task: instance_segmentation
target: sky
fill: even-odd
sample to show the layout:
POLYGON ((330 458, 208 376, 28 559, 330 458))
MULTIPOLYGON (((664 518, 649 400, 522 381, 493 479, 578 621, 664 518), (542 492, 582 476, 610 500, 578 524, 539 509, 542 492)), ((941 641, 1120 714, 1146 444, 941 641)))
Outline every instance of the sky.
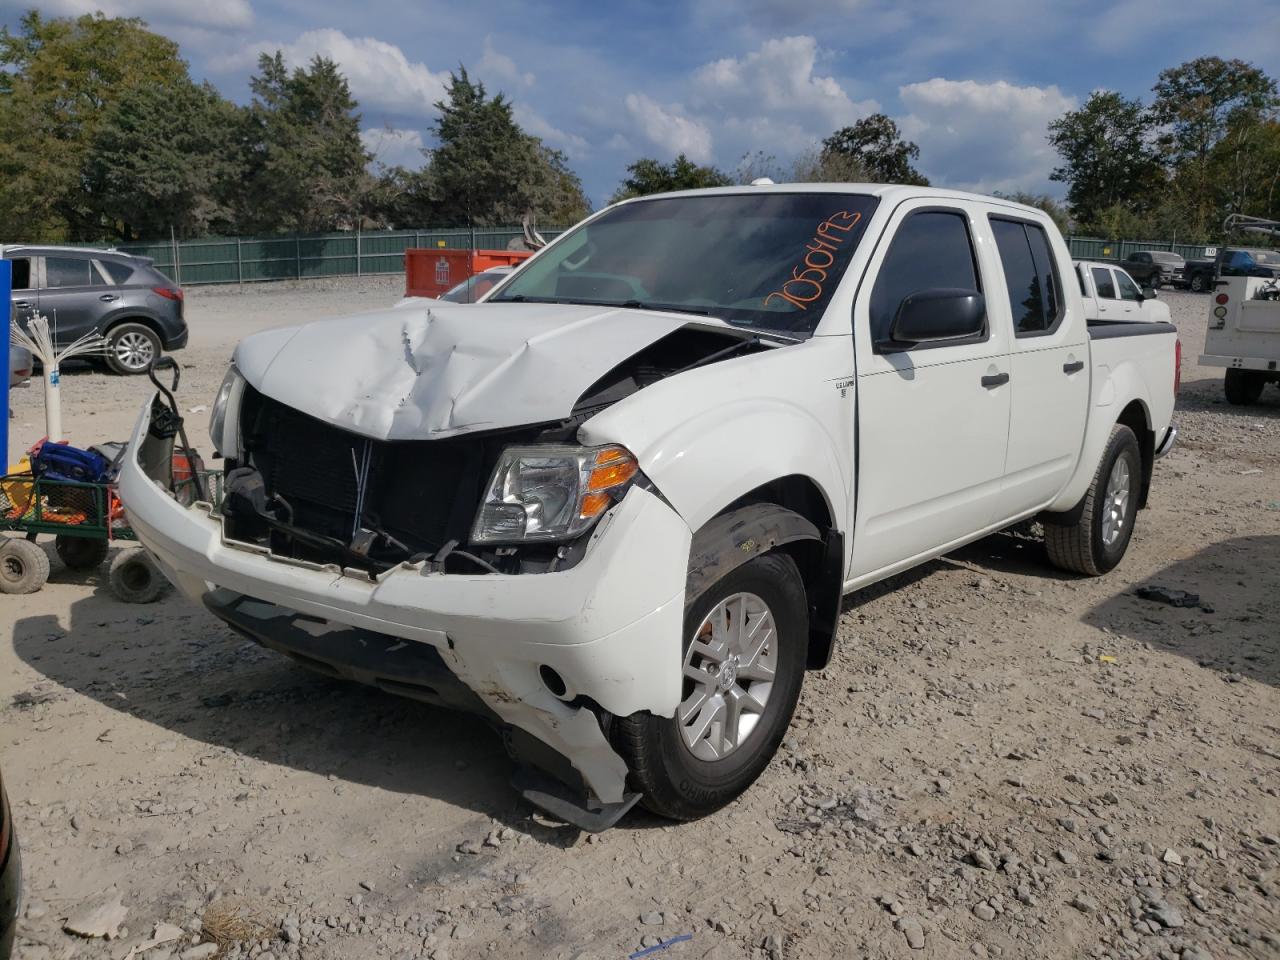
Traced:
MULTIPOLYGON (((36 5, 47 16, 92 12, 139 17, 178 42, 195 78, 208 80, 237 103, 249 100, 248 81, 260 53, 279 50, 295 65, 321 53, 340 64, 361 107, 364 141, 379 163, 420 166, 449 73, 462 65, 490 91, 506 93, 523 128, 566 154, 595 206, 605 204, 633 161, 644 155, 670 161, 677 153, 733 171, 744 156, 758 151, 784 164, 837 129, 878 110, 891 116, 922 151, 917 165, 935 184, 983 192, 1025 190, 1062 195, 1063 186, 1047 179, 1057 159, 1046 139, 1047 122, 1082 103, 1094 89, 1111 89, 1146 100, 1160 70, 1201 55, 1240 57, 1280 78, 1280 0, 1236 0, 1229 18, 1203 0, 1079 2, 1075 0, 632 0, 487 0, 477 3, 304 0, 46 0, 36 5)), ((29 4, 0 0, 0 20, 12 27, 29 4)))

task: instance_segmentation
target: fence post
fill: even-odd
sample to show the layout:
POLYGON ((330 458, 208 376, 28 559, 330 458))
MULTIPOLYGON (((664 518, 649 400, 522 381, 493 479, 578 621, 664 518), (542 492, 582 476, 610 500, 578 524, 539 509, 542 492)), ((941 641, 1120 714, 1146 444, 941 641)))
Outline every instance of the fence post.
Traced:
POLYGON ((301 280, 301 275, 300 239, 300 234, 295 233, 295 278, 301 280))
POLYGON ((356 240, 356 273, 357 277, 362 276, 362 235, 360 226, 358 226, 356 240))
POLYGON ((243 284, 242 249, 242 241, 240 237, 236 237, 237 265, 237 281, 238 285, 242 290, 243 284))
POLYGON ((175 282, 179 287, 182 285, 181 272, 181 265, 178 247, 176 241, 176 234, 173 226, 171 223, 171 258, 173 263, 174 277, 175 282))

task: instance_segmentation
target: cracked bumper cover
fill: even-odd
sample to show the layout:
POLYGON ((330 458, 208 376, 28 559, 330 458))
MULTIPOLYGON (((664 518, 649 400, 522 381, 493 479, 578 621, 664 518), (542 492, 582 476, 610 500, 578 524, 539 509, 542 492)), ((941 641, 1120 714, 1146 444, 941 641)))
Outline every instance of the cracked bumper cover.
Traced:
POLYGON ((570 569, 554 573, 515 575, 461 575, 424 572, 420 566, 401 565, 372 580, 329 567, 276 558, 254 547, 223 540, 221 524, 204 504, 184 507, 147 476, 137 458, 147 437, 151 405, 148 400, 138 421, 120 475, 119 490, 131 527, 168 578, 188 597, 202 604, 211 592, 238 594, 322 621, 355 627, 432 647, 452 672, 503 722, 526 732, 568 760, 600 802, 622 802, 627 768, 604 736, 594 712, 553 696, 538 674, 544 664, 558 672, 568 686, 566 701, 584 694, 609 713, 625 716, 641 710, 672 717, 680 699, 680 656, 685 584, 691 534, 683 519, 655 495, 635 487, 597 526, 582 561, 570 569))

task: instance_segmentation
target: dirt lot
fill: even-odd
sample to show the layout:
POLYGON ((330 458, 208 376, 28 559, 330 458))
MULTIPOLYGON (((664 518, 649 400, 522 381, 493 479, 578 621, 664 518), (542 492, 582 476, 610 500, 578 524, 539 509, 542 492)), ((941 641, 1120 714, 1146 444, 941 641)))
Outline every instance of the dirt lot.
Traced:
MULTIPOLYGON (((1270 388, 1257 408, 1229 408, 1221 399, 1221 373, 1196 367, 1208 298, 1168 293, 1187 350, 1178 415, 1183 443, 1161 464, 1125 564, 1105 579, 1085 580, 1051 570, 1034 538, 1000 535, 846 600, 837 660, 808 679, 794 727, 776 761, 746 797, 704 822, 678 826, 635 814, 607 834, 588 837, 537 818, 505 785, 511 768, 497 739, 481 722, 312 675, 235 637, 209 615, 172 596, 145 608, 114 602, 98 575, 75 575, 58 565, 42 593, 0 599, 0 753, 23 847, 29 891, 20 957, 124 957, 164 922, 183 930, 144 958, 208 956, 216 939, 226 957, 618 958, 686 933, 659 958, 994 957, 1278 957, 1280 944, 1280 390, 1270 388), (105 896, 128 910, 116 940, 83 940, 63 931, 64 923, 105 896), (1180 609, 1135 597, 1143 583, 1198 592, 1201 604, 1180 609)), ((288 290, 191 292, 192 347, 183 353, 183 407, 208 404, 236 338, 254 329, 387 304, 397 298, 396 281, 288 290)), ((125 437, 148 387, 142 382, 83 371, 66 375, 64 417, 75 443, 125 437)), ((37 390, 16 391, 15 449, 42 433, 37 390)), ((206 449, 203 411, 189 418, 206 449)))

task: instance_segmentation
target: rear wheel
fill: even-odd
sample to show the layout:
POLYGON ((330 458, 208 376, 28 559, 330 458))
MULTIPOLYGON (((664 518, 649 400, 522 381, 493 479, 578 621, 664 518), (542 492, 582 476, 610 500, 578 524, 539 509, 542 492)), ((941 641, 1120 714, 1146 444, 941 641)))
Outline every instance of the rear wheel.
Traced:
POLYGON ((13 594, 28 594, 40 590, 47 581, 50 571, 49 557, 42 548, 32 540, 7 538, 0 542, 0 593, 13 594))
POLYGON ((160 340, 156 333, 142 323, 126 322, 112 328, 107 335, 107 363, 115 373, 125 375, 133 375, 145 373, 155 359, 161 356, 162 348, 160 340))
POLYGON ((1060 568, 1092 576, 1104 574, 1114 568, 1122 559, 1131 538, 1142 482, 1142 462, 1137 438, 1129 426, 1115 425, 1094 477, 1086 494, 1078 520, 1069 526, 1053 524, 1050 517, 1044 524, 1046 549, 1051 562, 1060 568))
POLYGON ((643 712, 615 720, 613 741, 630 768, 631 781, 650 810, 669 818, 687 820, 705 816, 733 800, 754 782, 774 755, 794 712, 804 674, 808 639, 806 590, 793 559, 778 553, 757 557, 729 573, 692 601, 686 609, 682 700, 671 719, 643 712))
POLYGON ((108 556, 108 542, 104 539, 64 535, 58 535, 55 540, 55 550, 65 566, 72 570, 83 571, 91 570, 99 566, 108 556))
POLYGON ((1258 401, 1267 382, 1267 378, 1265 374, 1255 371, 1232 368, 1225 371, 1224 390, 1226 398, 1231 405, 1252 405, 1258 401))
POLYGON ((167 581, 143 549, 126 549, 117 554, 110 565, 109 574, 109 584, 116 597, 125 603, 149 603, 158 599, 167 587, 167 581))
POLYGON ((1204 275, 1200 273, 1194 273, 1189 280, 1189 289, 1193 292, 1201 293, 1206 291, 1207 287, 1207 281, 1204 275))

